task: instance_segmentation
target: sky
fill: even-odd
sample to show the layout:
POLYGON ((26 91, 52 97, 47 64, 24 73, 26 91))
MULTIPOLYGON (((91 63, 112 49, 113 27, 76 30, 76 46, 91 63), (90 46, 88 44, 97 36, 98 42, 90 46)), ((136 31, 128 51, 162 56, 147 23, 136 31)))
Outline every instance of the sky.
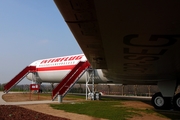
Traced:
MULTIPOLYGON (((8 82, 23 69, 27 66, 34 61, 41 59, 55 57, 63 56, 67 55, 80 54, 83 52, 82 51, 77 43, 75 39, 61 15, 53 0, 0 0, 0 84, 8 82)), ((25 78, 18 84, 30 84, 31 82, 25 78)))

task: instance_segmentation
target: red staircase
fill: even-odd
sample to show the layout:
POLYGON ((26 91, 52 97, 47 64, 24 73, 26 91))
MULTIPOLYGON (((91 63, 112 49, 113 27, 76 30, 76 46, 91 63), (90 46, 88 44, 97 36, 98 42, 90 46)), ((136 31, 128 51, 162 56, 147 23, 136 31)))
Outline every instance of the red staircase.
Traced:
POLYGON ((58 96, 56 95, 61 95, 63 98, 66 94, 73 86, 79 79, 84 73, 85 71, 90 65, 88 61, 84 62, 79 62, 67 75, 56 87, 53 91, 52 94, 52 100, 53 100, 58 96))
POLYGON ((4 93, 8 93, 11 88, 15 85, 19 83, 28 73, 32 72, 36 72, 36 66, 28 66, 25 68, 18 74, 10 81, 4 86, 4 93))

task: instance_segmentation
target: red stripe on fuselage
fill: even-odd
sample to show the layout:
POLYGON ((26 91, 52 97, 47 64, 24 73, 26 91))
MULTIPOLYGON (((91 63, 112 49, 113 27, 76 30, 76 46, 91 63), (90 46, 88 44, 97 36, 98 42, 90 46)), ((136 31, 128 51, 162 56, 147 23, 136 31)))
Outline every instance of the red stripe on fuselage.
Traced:
POLYGON ((74 68, 76 66, 74 65, 69 65, 67 66, 57 66, 47 67, 37 68, 37 71, 47 71, 60 70, 70 70, 74 68))

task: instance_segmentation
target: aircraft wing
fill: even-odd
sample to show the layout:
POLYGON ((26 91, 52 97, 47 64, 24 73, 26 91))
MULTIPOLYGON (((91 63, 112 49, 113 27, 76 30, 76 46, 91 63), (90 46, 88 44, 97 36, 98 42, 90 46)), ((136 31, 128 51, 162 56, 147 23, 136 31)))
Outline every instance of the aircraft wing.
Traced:
POLYGON ((111 79, 114 79, 125 84, 157 84, 157 82, 163 80, 176 79, 180 77, 180 17, 179 13, 180 9, 180 1, 176 0, 170 1, 154 0, 148 1, 140 0, 136 1, 132 0, 54 0, 63 17, 76 39, 81 48, 89 61, 94 68, 104 69, 104 75, 111 79))

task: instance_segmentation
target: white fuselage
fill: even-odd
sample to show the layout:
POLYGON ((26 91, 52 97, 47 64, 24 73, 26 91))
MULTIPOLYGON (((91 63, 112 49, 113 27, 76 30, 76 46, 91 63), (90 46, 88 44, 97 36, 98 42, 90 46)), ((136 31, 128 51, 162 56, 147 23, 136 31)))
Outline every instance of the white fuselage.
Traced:
MULTIPOLYGON (((39 82, 58 83, 76 66, 80 61, 87 61, 86 56, 85 58, 84 54, 80 54, 76 55, 66 56, 61 57, 51 58, 46 59, 38 60, 30 64, 30 66, 36 66, 36 73, 29 73, 27 76, 28 79, 35 82, 39 82)), ((96 69, 95 72, 94 77, 95 83, 105 83, 109 81, 106 77, 103 76, 103 73, 101 69, 96 69)), ((87 70, 78 81, 80 83, 85 83, 88 76, 88 72, 87 70)))

